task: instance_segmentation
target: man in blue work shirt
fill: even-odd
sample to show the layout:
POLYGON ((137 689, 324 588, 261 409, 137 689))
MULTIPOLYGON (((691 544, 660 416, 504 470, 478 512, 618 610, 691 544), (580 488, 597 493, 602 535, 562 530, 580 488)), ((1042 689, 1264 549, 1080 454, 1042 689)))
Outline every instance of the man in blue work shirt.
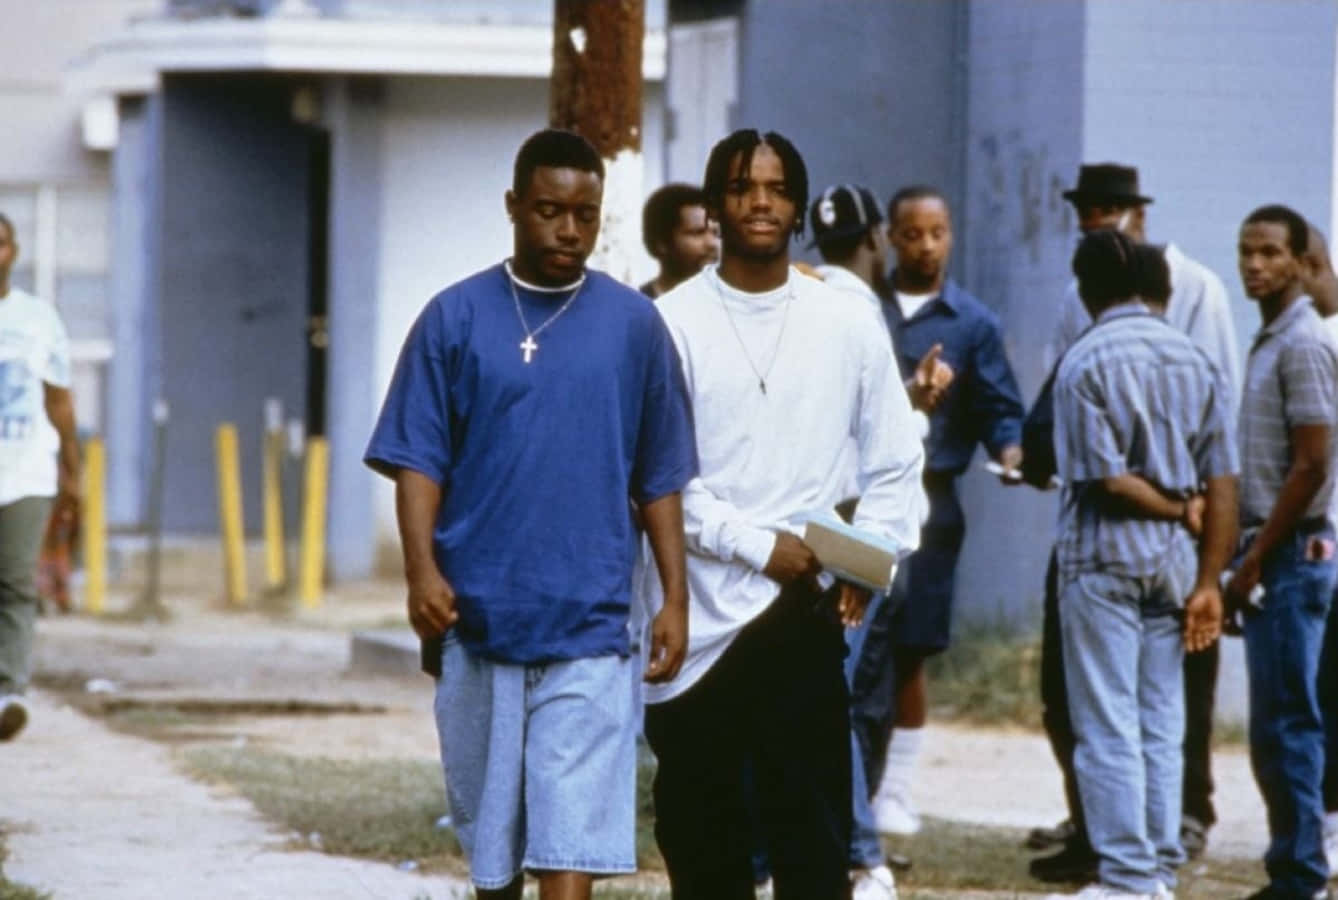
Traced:
POLYGON ((945 276, 953 238, 950 211, 945 196, 931 187, 915 186, 900 190, 889 203, 888 235, 898 260, 880 304, 913 405, 921 408, 917 392, 932 389, 913 377, 919 360, 935 345, 942 345, 941 358, 956 374, 931 413, 924 480, 930 515, 921 532, 921 546, 899 568, 890 596, 873 617, 855 671, 852 687, 852 720, 861 748, 868 784, 875 784, 874 815, 880 832, 914 834, 920 823, 910 804, 909 789, 926 717, 927 693, 924 661, 949 646, 954 572, 966 528, 956 492, 956 479, 966 468, 979 442, 1009 473, 1018 469, 1022 459, 1020 440, 1023 408, 1015 379, 1004 351, 999 318, 981 302, 945 276))

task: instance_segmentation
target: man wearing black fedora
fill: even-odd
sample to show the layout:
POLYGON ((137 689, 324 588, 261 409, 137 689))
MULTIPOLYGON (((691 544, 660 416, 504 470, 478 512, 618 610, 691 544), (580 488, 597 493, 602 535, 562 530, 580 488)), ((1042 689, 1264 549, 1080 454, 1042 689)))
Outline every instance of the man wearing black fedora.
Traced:
MULTIPOLYGON (((1031 874, 1045 881, 1087 881, 1096 861, 1087 841, 1073 767, 1074 737, 1070 720, 1061 654, 1057 591, 1052 571, 1046 583, 1041 672, 1041 688, 1046 732, 1063 773, 1070 820, 1054 828, 1035 829, 1027 841, 1034 850, 1062 843, 1064 848, 1056 855, 1031 861, 1031 874)), ((1164 315, 1169 323, 1187 335, 1217 368, 1234 411, 1242 382, 1239 351, 1225 286, 1217 274, 1185 254, 1172 242, 1160 246, 1170 272, 1172 292, 1164 315)), ((1208 829, 1214 824, 1210 752, 1211 727, 1219 658, 1217 644, 1208 651, 1185 655, 1186 722, 1182 841, 1189 856, 1196 857, 1205 846, 1208 829)), ((1146 242, 1146 210, 1154 199, 1142 192, 1137 168, 1116 163, 1082 164, 1076 186, 1062 195, 1073 205, 1083 234, 1115 228, 1140 243, 1146 242)), ((1092 322, 1077 292, 1076 281, 1069 281, 1061 303, 1055 332, 1046 353, 1046 367, 1051 368, 1092 322)))

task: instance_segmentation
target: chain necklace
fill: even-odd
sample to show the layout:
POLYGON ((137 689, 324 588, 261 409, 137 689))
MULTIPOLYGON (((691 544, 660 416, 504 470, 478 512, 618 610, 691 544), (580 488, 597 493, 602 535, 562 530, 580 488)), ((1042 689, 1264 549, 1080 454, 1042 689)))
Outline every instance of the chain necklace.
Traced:
POLYGON ((519 344, 525 365, 531 363, 533 354, 540 348, 533 338, 542 332, 568 309, 577 297, 586 280, 585 273, 581 276, 571 294, 555 312, 536 328, 532 330, 528 327, 515 286, 515 277, 508 262, 506 269, 508 281, 519 321, 525 334, 525 339, 519 344))
POLYGON ((767 380, 776 363, 788 320, 788 312, 793 296, 793 282, 788 283, 785 298, 785 304, 780 332, 776 340, 771 359, 764 372, 760 370, 753 361, 747 347, 728 307, 721 284, 722 283, 717 270, 714 279, 717 295, 744 357, 750 368, 758 380, 758 387, 763 395, 767 395, 767 380))

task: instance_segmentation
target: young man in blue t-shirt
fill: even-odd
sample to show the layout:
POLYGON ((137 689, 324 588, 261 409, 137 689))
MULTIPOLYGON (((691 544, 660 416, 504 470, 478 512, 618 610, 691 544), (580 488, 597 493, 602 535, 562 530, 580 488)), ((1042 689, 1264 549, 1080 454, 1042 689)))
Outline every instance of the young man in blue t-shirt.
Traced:
POLYGON ((592 876, 635 870, 636 671, 629 655, 628 614, 633 561, 639 544, 629 498, 639 506, 668 601, 652 623, 646 681, 672 680, 684 658, 688 617, 680 489, 698 472, 695 442, 681 366, 665 324, 639 293, 584 265, 599 232, 604 164, 583 137, 545 129, 521 145, 506 202, 515 240, 513 257, 445 289, 425 307, 407 338, 365 458, 369 466, 396 481, 397 512, 406 569, 409 619, 425 644, 424 666, 437 675, 436 715, 451 808, 480 898, 520 898, 524 871, 536 872, 544 900, 590 897, 592 876))

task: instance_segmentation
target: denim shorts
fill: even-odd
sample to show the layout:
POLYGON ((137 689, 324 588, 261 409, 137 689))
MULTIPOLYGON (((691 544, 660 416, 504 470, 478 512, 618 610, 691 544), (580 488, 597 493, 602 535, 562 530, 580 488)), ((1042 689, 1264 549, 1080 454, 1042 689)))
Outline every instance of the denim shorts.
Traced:
POLYGON ((457 835, 469 859, 473 884, 482 889, 499 889, 509 884, 524 870, 618 874, 635 872, 636 721, 635 712, 636 667, 630 658, 606 656, 542 664, 504 664, 477 657, 448 635, 442 652, 442 674, 437 683, 435 711, 448 796, 457 835))

